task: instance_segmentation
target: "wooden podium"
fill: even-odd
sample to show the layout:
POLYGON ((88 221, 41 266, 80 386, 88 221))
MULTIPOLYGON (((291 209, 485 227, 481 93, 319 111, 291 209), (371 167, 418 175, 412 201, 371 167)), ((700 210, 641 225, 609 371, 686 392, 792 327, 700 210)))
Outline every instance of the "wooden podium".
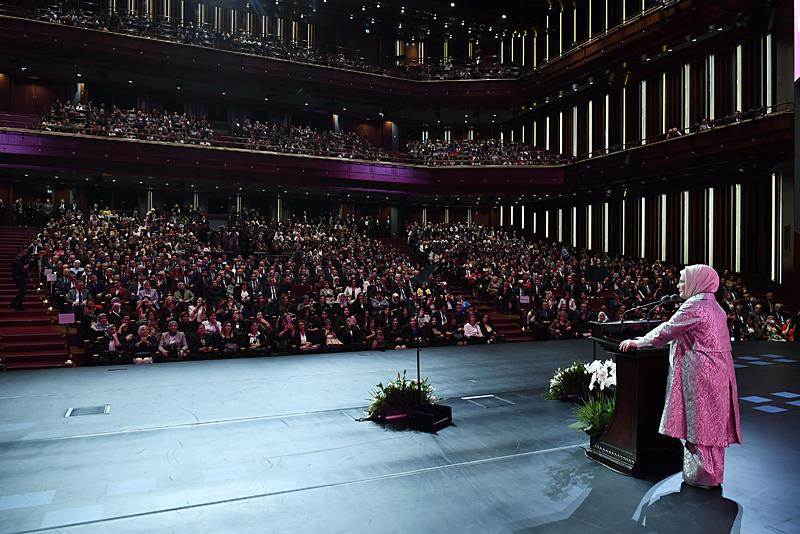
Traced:
POLYGON ((671 474, 682 470, 683 448, 680 440, 659 434, 658 430, 664 405, 669 362, 668 349, 640 349, 623 353, 618 348, 620 341, 642 335, 657 325, 659 321, 627 321, 622 324, 618 322, 592 323, 592 339, 616 360, 617 377, 615 414, 606 431, 593 441, 586 454, 589 458, 625 475, 644 476, 671 474))

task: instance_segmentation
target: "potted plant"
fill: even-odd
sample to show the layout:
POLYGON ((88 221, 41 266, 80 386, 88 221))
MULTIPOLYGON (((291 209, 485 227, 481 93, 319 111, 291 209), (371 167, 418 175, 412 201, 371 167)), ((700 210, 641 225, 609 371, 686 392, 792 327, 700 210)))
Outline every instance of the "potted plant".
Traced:
POLYGON ((376 389, 371 392, 372 401, 368 409, 369 419, 380 422, 405 422, 413 410, 424 404, 434 404, 437 400, 434 395, 433 386, 429 383, 427 378, 421 380, 419 384, 413 379, 407 379, 405 369, 401 375, 398 371, 397 377, 385 384, 381 383, 377 384, 376 389))
POLYGON ((591 445, 599 438, 609 425, 613 417, 615 409, 616 366, 614 361, 609 359, 605 361, 596 360, 584 366, 589 380, 587 398, 579 405, 575 407, 574 414, 576 421, 569 427, 588 433, 591 445))
POLYGON ((563 402, 577 402, 586 397, 586 392, 589 385, 589 377, 583 362, 573 362, 570 366, 564 369, 558 368, 551 379, 548 391, 545 396, 549 400, 559 400, 563 402))

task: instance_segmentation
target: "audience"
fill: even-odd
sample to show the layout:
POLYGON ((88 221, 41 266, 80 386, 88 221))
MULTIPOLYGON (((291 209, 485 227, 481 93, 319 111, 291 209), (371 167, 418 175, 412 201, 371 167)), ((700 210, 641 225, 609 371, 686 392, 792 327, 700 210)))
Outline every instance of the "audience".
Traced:
POLYGON ((565 156, 556 155, 535 147, 518 143, 504 143, 495 139, 485 140, 458 140, 446 141, 440 140, 412 141, 407 144, 407 149, 410 159, 417 163, 431 166, 450 165, 549 165, 569 163, 570 159, 565 156))
POLYGON ((331 51, 319 46, 310 47, 304 41, 290 42, 271 35, 260 36, 252 35, 243 30, 235 31, 217 31, 206 25, 197 24, 191 21, 181 24, 178 20, 119 12, 108 13, 66 7, 63 1, 39 13, 38 18, 47 22, 97 30, 120 33, 199 46, 230 50, 243 53, 298 62, 421 80, 450 79, 513 78, 518 74, 518 69, 478 58, 470 58, 462 63, 451 60, 430 60, 422 64, 405 64, 405 58, 400 57, 386 65, 371 64, 359 55, 358 50, 347 50, 337 47, 331 51))
MULTIPOLYGON (((454 223, 406 226, 411 250, 433 266, 433 272, 422 278, 421 265, 399 250, 371 237, 362 220, 329 217, 275 223, 250 210, 232 217, 228 225, 212 226, 203 213, 177 206, 171 210, 144 214, 57 211, 34 241, 40 247, 42 267, 53 269, 59 280, 52 286, 57 307, 76 313, 96 363, 171 361, 192 358, 303 353, 337 350, 401 350, 420 345, 459 345, 503 341, 489 314, 478 314, 469 300, 479 299, 520 320, 520 325, 537 339, 560 339, 587 336, 591 321, 642 318, 645 314, 625 310, 676 292, 680 266, 582 250, 563 244, 532 240, 501 229, 454 223)), ((750 295, 737 276, 723 270, 719 298, 728 315, 732 339, 794 340, 794 321, 770 292, 763 302, 750 295)), ((654 308, 651 316, 666 319, 675 305, 654 308)))

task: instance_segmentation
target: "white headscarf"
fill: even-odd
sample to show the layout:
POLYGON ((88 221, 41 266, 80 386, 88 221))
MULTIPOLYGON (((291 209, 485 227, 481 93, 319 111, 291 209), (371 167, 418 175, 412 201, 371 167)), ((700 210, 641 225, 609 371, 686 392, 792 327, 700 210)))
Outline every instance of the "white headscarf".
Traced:
POLYGON ((702 264, 696 264, 685 267, 681 272, 681 277, 685 282, 685 287, 684 292, 679 297, 686 299, 701 293, 712 293, 716 292, 719 286, 719 277, 716 271, 712 267, 702 264))

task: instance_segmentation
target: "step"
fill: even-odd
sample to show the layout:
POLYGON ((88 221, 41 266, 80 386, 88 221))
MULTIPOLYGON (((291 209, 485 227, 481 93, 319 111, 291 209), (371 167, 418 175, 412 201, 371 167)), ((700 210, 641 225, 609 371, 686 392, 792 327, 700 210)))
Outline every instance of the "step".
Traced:
POLYGON ((49 318, 49 316, 34 319, 24 318, 8 318, 3 320, 2 325, 4 327, 15 327, 38 326, 50 326, 57 322, 53 319, 49 318))
POLYGON ((0 333, 0 346, 12 346, 16 344, 20 344, 29 343, 32 338, 38 342, 59 343, 63 344, 65 340, 65 334, 53 331, 44 333, 34 331, 35 327, 28 329, 22 329, 16 332, 6 332, 0 333))
POLYGON ((62 368, 69 367, 63 362, 51 361, 45 362, 18 362, 0 363, 0 369, 4 369, 8 371, 19 370, 34 369, 57 368, 62 368))
POLYGON ((23 340, 15 341, 6 340, 0 343, 0 358, 7 354, 35 353, 39 354, 44 353, 51 352, 66 351, 66 346, 64 340, 58 341, 25 341, 23 340))
POLYGON ((0 357, 2 359, 2 363, 6 364, 24 362, 60 362, 62 363, 68 359, 66 348, 59 350, 55 350, 41 351, 36 353, 30 352, 14 351, 16 352, 4 352, 0 357))

